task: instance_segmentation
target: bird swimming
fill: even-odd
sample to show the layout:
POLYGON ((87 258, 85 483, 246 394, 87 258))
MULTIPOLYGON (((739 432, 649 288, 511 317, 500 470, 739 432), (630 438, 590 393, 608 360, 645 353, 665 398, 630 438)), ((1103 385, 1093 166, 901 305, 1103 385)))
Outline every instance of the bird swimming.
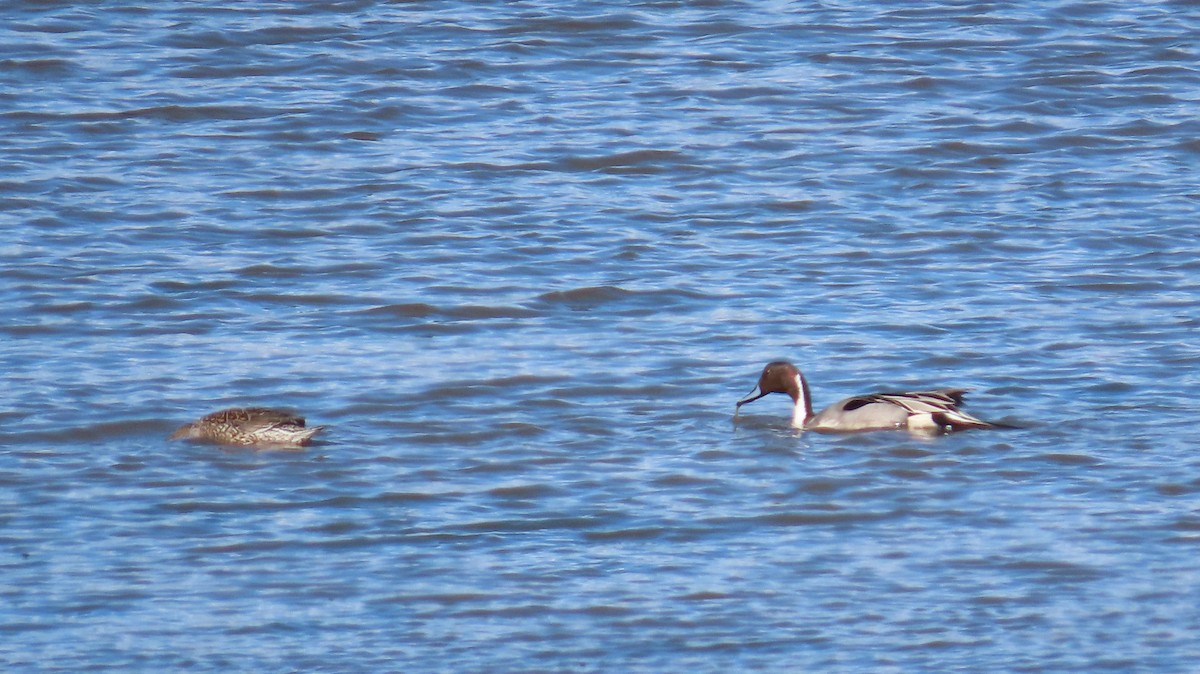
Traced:
POLYGON ((169 436, 170 440, 181 439, 205 441, 226 445, 248 446, 260 448, 297 448, 309 443, 312 437, 328 427, 324 426, 307 427, 304 418, 289 412, 266 408, 230 408, 211 413, 194 422, 185 424, 169 436))
POLYGON ((847 432, 902 429, 920 433, 947 433, 975 428, 985 429, 1004 428, 1009 426, 981 420, 959 409, 966 390, 955 389, 894 393, 876 393, 851 397, 838 402, 814 414, 808 384, 804 376, 794 364, 777 360, 766 365, 754 390, 736 404, 735 417, 741 406, 772 393, 787 393, 794 402, 792 425, 798 429, 825 432, 847 432))

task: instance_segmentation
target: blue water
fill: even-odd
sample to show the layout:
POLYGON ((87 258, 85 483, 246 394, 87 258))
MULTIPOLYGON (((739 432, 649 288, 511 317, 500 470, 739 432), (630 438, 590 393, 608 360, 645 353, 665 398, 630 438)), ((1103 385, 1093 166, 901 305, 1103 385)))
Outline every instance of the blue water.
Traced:
POLYGON ((565 3, 19 3, 0 10, 0 370, 0 670, 21 671, 774 672, 1193 672, 1200 659, 1200 457, 1194 432, 1200 386, 1199 12, 1188 2, 969 4, 799 2, 591 2, 565 3), (851 394, 910 387, 969 386, 969 412, 1024 428, 923 439, 900 433, 836 436, 795 433, 781 395, 732 412, 767 361, 785 357, 804 368, 819 407, 851 394), (234 404, 291 407, 331 431, 305 451, 267 453, 165 441, 178 424, 234 404))

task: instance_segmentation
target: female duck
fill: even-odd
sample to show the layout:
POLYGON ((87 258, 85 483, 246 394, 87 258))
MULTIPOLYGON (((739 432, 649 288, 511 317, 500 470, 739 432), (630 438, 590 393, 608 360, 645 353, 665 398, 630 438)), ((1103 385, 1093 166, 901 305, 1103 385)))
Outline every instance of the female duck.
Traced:
POLYGON ((263 408, 231 408, 208 414, 195 422, 184 424, 170 436, 170 440, 181 439, 206 441, 226 445, 251 446, 261 448, 295 448, 307 444, 315 434, 325 429, 325 426, 306 427, 304 418, 285 411, 263 408))
POLYGON ((814 415, 808 385, 802 373, 791 362, 770 362, 763 370, 756 388, 745 398, 737 402, 736 408, 772 393, 787 393, 794 401, 793 426, 800 429, 827 432, 843 432, 905 429, 915 432, 930 433, 951 432, 975 428, 1002 428, 1000 424, 986 422, 960 410, 965 390, 957 389, 896 393, 878 393, 846 398, 814 415))

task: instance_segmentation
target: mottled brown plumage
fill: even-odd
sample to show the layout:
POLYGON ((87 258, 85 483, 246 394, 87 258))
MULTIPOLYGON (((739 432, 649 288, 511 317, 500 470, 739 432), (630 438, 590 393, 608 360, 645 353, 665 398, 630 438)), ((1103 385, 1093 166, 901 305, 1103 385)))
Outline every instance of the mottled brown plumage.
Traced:
POLYGON ((306 427, 304 418, 289 412, 265 408, 231 408, 211 413, 194 422, 183 425, 168 438, 206 441, 227 445, 249 446, 266 448, 297 447, 307 444, 315 434, 325 429, 325 426, 306 427))

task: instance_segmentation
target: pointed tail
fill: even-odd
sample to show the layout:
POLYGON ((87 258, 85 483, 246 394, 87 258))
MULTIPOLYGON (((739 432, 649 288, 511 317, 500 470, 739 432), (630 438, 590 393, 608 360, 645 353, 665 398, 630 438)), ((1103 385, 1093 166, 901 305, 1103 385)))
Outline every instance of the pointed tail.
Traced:
POLYGON ((935 423, 951 432, 955 432, 970 429, 1017 429, 1022 427, 999 422, 990 422, 979 419, 960 410, 950 410, 932 415, 935 423))

